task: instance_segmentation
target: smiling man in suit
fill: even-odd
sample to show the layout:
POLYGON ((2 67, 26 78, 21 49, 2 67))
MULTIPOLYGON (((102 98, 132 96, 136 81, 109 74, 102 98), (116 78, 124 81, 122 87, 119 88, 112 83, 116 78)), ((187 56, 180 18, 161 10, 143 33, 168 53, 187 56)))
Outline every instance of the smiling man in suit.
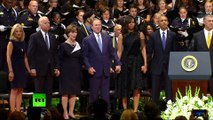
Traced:
POLYGON ((88 71, 89 75, 90 89, 90 102, 93 102, 98 99, 99 92, 100 90, 100 97, 105 100, 106 100, 108 104, 109 106, 109 89, 110 73, 111 61, 114 60, 116 65, 115 70, 118 74, 120 72, 121 66, 120 68, 120 63, 115 50, 112 46, 111 40, 110 36, 105 33, 101 32, 102 26, 101 21, 98 19, 94 19, 92 23, 92 27, 93 33, 91 34, 83 40, 83 45, 82 43, 83 51, 83 59, 85 66, 88 71))
POLYGON ((165 15, 161 15, 158 20, 160 29, 154 32, 150 35, 150 40, 149 40, 147 49, 148 55, 148 59, 149 59, 151 63, 150 72, 151 70, 152 84, 152 100, 157 104, 159 104, 159 98, 161 89, 165 90, 166 94, 166 98, 167 102, 172 97, 172 93, 171 82, 168 77, 168 68, 170 51, 176 50, 175 49, 176 38, 176 34, 168 29, 168 19, 165 15))
POLYGON ((56 40, 54 35, 48 32, 50 29, 50 23, 48 18, 46 17, 41 17, 38 22, 40 30, 39 32, 33 33, 30 37, 28 49, 27 53, 28 55, 29 64, 31 69, 31 75, 35 78, 34 82, 35 86, 35 92, 38 93, 45 93, 46 95, 46 106, 47 108, 51 107, 51 101, 53 82, 53 77, 55 76, 59 76, 60 73, 57 55, 57 47, 56 40))
MULTIPOLYGON (((203 25, 204 23, 204 29, 198 32, 193 35, 194 45, 194 50, 197 51, 209 51, 210 55, 211 63, 211 67, 213 70, 213 49, 212 38, 213 30, 212 32, 213 26, 213 15, 207 14, 209 15, 204 16, 203 25)), ((212 96, 213 94, 213 77, 211 77, 211 79, 209 81, 209 89, 212 96)), ((212 70, 212 74, 213 76, 213 72, 212 70)))

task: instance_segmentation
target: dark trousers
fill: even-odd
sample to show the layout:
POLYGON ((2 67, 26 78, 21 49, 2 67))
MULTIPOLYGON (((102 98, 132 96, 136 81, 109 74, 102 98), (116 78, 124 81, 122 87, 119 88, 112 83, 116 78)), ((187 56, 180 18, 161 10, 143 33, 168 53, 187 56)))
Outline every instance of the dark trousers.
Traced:
POLYGON ((49 108, 51 107, 52 89, 53 89, 53 77, 50 71, 46 76, 40 76, 36 77, 34 84, 35 84, 35 92, 38 93, 45 93, 46 95, 46 107, 49 108))
POLYGON ((160 95, 160 91, 163 90, 165 90, 166 95, 166 99, 167 101, 171 99, 172 97, 172 91, 171 82, 168 77, 168 74, 165 69, 160 75, 152 75, 152 99, 155 103, 159 105, 160 103, 159 99, 160 95))
POLYGON ((99 91, 100 93, 100 98, 104 99, 108 104, 109 105, 110 105, 109 98, 109 91, 110 77, 102 76, 104 77, 90 77, 90 89, 89 87, 90 91, 90 103, 91 103, 98 99, 99 97, 99 91))

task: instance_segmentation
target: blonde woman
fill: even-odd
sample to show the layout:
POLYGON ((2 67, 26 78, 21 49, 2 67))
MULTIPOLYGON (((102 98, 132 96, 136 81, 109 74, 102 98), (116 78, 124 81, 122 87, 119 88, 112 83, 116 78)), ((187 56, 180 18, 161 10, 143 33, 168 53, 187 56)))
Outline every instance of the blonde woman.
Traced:
POLYGON ((10 35, 10 40, 7 46, 7 55, 8 73, 8 77, 11 84, 10 103, 10 108, 11 112, 16 111, 20 111, 20 110, 22 99, 23 88, 25 87, 27 78, 27 74, 26 70, 29 71, 31 71, 30 70, 26 54, 26 46, 24 41, 25 35, 23 28, 20 24, 16 24, 12 27, 10 35))

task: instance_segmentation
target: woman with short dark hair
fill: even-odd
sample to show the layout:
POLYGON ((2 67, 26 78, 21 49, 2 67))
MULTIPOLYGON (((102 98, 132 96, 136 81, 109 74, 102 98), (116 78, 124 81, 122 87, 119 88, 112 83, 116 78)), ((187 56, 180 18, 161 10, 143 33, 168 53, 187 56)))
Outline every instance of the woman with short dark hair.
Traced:
POLYGON ((59 49, 60 68, 61 72, 59 79, 59 91, 62 96, 62 106, 64 111, 63 115, 65 120, 70 118, 68 117, 75 118, 74 112, 74 108, 76 100, 76 95, 79 94, 80 94, 81 86, 80 88, 81 74, 81 48, 79 44, 76 40, 77 32, 77 26, 73 24, 70 24, 67 28, 65 32, 68 37, 68 39, 63 43, 61 45, 59 49), (69 100, 69 113, 67 110, 68 98, 69 100))

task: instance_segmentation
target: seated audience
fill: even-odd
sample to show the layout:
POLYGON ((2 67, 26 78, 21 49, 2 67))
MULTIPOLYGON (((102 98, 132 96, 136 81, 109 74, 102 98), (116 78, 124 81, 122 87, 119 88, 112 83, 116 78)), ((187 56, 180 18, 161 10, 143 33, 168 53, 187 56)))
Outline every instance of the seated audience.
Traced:
POLYGON ((160 115, 160 111, 157 105, 153 102, 147 102, 144 107, 144 112, 146 120, 160 120, 161 119, 160 115))

